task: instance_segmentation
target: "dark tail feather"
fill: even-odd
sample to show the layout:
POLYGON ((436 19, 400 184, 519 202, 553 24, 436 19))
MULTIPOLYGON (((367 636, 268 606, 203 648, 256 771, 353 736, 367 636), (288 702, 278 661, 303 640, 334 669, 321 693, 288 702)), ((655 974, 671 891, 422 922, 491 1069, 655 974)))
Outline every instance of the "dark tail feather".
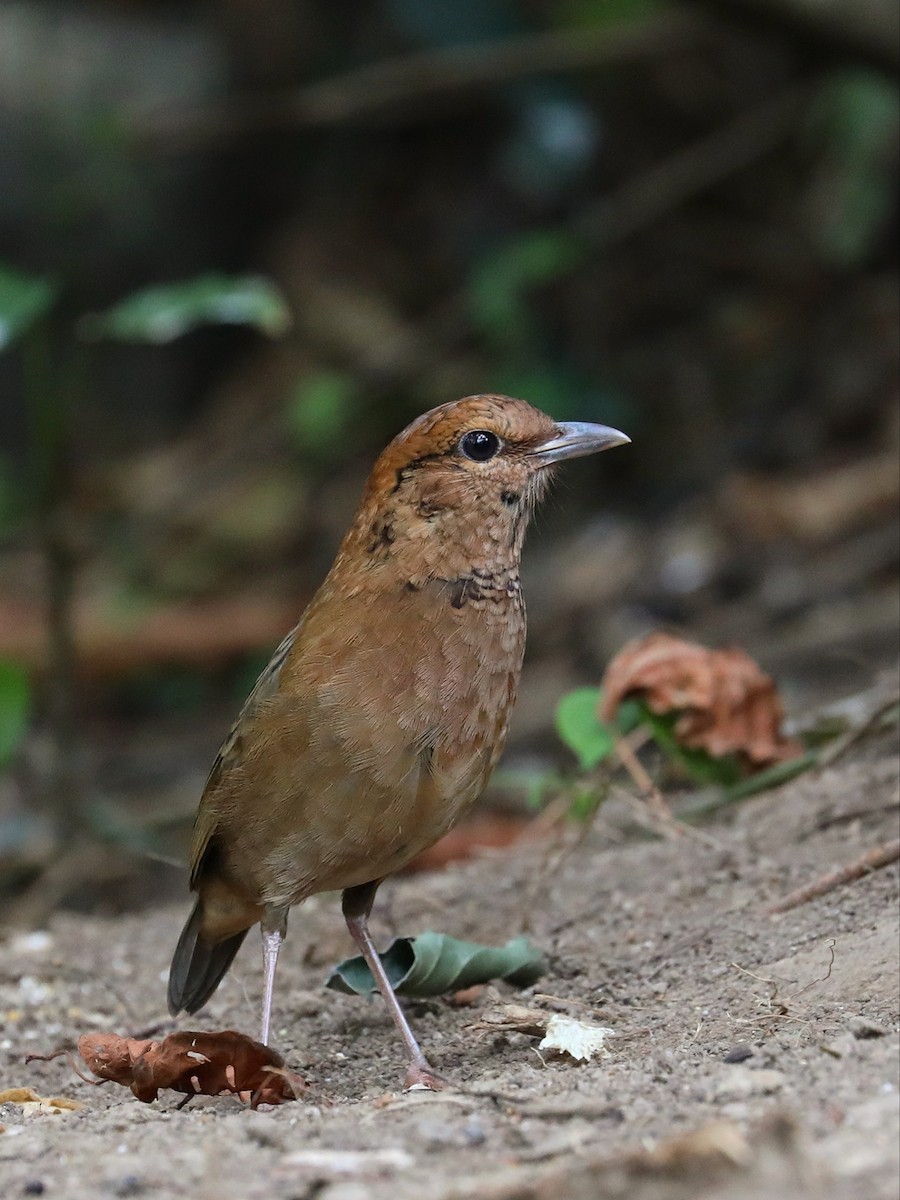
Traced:
POLYGON ((180 936, 173 958, 168 981, 168 1010, 173 1016, 182 1010, 193 1013, 203 1007, 212 995, 230 966, 248 930, 243 930, 217 943, 208 942, 201 934, 201 903, 199 899, 180 936))

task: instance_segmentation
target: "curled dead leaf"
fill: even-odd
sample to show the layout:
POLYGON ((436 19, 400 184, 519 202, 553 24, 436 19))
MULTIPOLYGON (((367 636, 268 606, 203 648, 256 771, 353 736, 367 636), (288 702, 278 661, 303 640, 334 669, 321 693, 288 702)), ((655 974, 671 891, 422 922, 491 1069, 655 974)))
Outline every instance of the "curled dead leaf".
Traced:
POLYGON ((9 1103, 20 1104, 31 1103, 40 1101, 40 1096, 30 1088, 11 1088, 0 1091, 0 1104, 9 1103))
MULTIPOLYGON (((156 1099, 160 1090, 169 1089, 187 1095, 236 1095, 254 1108, 263 1103, 275 1105, 298 1098, 305 1086, 301 1078, 286 1068, 282 1057, 275 1051, 235 1031, 216 1032, 177 1032, 161 1040, 125 1038, 115 1034, 99 1032, 82 1035, 78 1041, 78 1052, 95 1079, 82 1075, 71 1059, 73 1067, 81 1077, 94 1084, 110 1081, 129 1087, 138 1100, 149 1103, 156 1099)), ((33 1055, 26 1060, 57 1057, 33 1055)))
POLYGON ((795 757, 803 751, 799 743, 781 734, 783 711, 774 681, 743 650, 736 648, 714 650, 659 631, 627 644, 609 664, 602 683, 603 699, 599 716, 609 722, 626 697, 639 695, 655 714, 678 713, 673 730, 675 738, 686 748, 703 750, 716 759, 734 755, 749 772, 795 757))
POLYGON ((546 1011, 512 1003, 504 1003, 496 1005, 482 1014, 477 1022, 469 1027, 473 1032, 480 1034, 506 1032, 513 1032, 527 1034, 533 1036, 544 1036, 550 1016, 546 1011))
POLYGON ((6 1089, 0 1092, 0 1104, 9 1103, 20 1105, 26 1115, 36 1113, 55 1115, 61 1115, 77 1111, 83 1107, 80 1102, 63 1097, 42 1097, 32 1089, 19 1087, 6 1089))

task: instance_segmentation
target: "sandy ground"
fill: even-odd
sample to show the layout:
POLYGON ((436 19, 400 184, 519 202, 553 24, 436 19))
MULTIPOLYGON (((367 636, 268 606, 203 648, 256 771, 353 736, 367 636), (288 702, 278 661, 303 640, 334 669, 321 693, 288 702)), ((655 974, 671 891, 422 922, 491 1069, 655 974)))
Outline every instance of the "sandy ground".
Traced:
MULTIPOLYGON (((233 1098, 200 1099, 179 1112, 172 1093, 147 1106, 113 1083, 94 1089, 74 1077, 64 1061, 25 1066, 26 1052, 50 1050, 91 1029, 135 1032, 164 1021, 164 976, 187 905, 105 921, 61 914, 45 935, 14 935, 0 947, 0 1089, 22 1086, 82 1102, 77 1112, 57 1116, 11 1103, 0 1106, 0 1191, 5 1196, 264 1197, 268 1200, 486 1197, 501 1200, 560 1197, 741 1198, 791 1196, 793 1200, 894 1200, 898 1190, 898 875, 896 863, 780 916, 766 915, 766 904, 897 834, 898 761, 893 737, 861 744, 833 765, 748 802, 705 828, 711 840, 654 841, 623 835, 625 813, 604 810, 591 834, 552 875, 541 875, 544 847, 530 846, 433 875, 391 882, 382 890, 372 926, 380 939, 429 928, 497 944, 516 932, 539 875, 531 934, 549 956, 549 972, 533 990, 487 989, 469 1008, 438 1001, 408 1004, 411 1018, 436 1067, 457 1085, 444 1093, 403 1093, 401 1049, 381 1003, 323 991, 326 967, 350 951, 335 897, 320 897, 295 913, 280 976, 274 1042, 309 1082, 305 1099, 266 1111, 251 1112, 233 1098), (538 1053, 535 1035, 474 1030, 500 1004, 516 1002, 553 1011, 563 1001, 614 1030, 609 1056, 582 1065, 538 1053)), ((180 1027, 254 1031, 259 983, 258 945, 251 937, 209 1009, 180 1027)))

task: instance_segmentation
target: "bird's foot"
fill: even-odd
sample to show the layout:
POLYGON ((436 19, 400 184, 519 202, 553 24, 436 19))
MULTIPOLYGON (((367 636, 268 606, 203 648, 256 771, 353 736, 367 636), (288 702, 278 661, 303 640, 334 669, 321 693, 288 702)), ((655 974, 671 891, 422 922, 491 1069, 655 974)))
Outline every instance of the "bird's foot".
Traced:
POLYGON ((408 1091, 419 1090, 439 1091, 452 1086, 451 1082, 442 1076, 431 1067, 424 1058, 421 1062, 414 1061, 409 1064, 404 1081, 404 1089, 408 1091))

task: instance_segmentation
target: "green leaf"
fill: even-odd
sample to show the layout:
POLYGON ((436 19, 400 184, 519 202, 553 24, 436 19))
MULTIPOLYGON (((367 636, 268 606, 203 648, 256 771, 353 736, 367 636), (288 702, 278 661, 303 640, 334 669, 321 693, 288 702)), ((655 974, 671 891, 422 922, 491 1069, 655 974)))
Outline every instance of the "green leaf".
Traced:
POLYGON ((808 750, 796 757, 775 764, 731 785, 714 789, 706 788, 689 799, 679 810, 679 819, 691 823, 698 822, 724 809, 761 792, 780 786, 816 765, 819 759, 819 750, 808 750))
POLYGON ((633 697, 627 697, 619 704, 615 716, 615 726, 622 735, 626 735, 630 733, 645 721, 646 707, 642 701, 633 697))
POLYGON ((27 276, 8 267, 0 265, 0 350, 4 349, 26 334, 32 326, 47 313, 55 301, 58 290, 56 284, 45 278, 27 276))
POLYGON ((666 5, 660 0, 565 0, 553 6, 551 13, 557 24, 565 28, 599 28, 631 22, 635 24, 652 19, 665 11, 666 5))
POLYGON ((823 88, 819 103, 819 135, 823 143, 818 175, 810 194, 809 232, 829 261, 841 266, 852 266, 864 261, 888 219, 895 194, 895 149, 898 131, 898 96, 896 84, 871 71, 854 69, 835 72, 823 88))
POLYGON ((31 709, 31 691, 28 675, 22 667, 9 661, 0 661, 0 770, 6 766, 21 743, 27 730, 31 709))
MULTIPOLYGON (((435 996, 499 978, 519 987, 529 986, 547 970, 542 954, 524 937, 513 938, 502 947, 496 948, 459 940, 430 930, 413 939, 397 938, 380 957, 392 986, 398 994, 417 997, 435 996)), ((334 969, 326 982, 326 987, 349 994, 367 995, 377 990, 373 976, 363 958, 358 956, 344 961, 334 969)))
POLYGON ((742 778, 741 766, 734 755, 716 758, 704 750, 685 747, 678 740, 674 732, 674 727, 680 714, 673 712, 661 715, 652 711, 643 700, 635 699, 636 710, 641 714, 641 721, 649 727, 658 746, 671 758, 680 764, 693 779, 702 782, 732 785, 742 778))
POLYGON ((352 376, 332 371, 321 371, 303 378, 298 384, 286 412, 288 427, 300 449, 320 455, 330 455, 341 449, 339 438, 349 423, 356 397, 356 390, 352 376))
POLYGON ((260 277, 233 277, 211 274, 191 280, 142 290, 126 298, 104 313, 86 315, 79 324, 79 333, 88 340, 108 339, 122 341, 167 343, 202 325, 241 325, 254 327, 271 337, 281 334, 290 326, 290 315, 285 300, 273 283, 260 277))
POLYGON ((585 822, 593 815, 606 796, 606 789, 592 788, 590 789, 579 789, 573 794, 568 815, 575 820, 585 822))
POLYGON ((508 348, 531 340, 534 334, 533 323, 527 300, 528 289, 550 282, 571 271, 579 262, 581 246, 577 238, 566 230, 534 230, 517 236, 483 258, 474 271, 469 286, 469 301, 474 320, 484 334, 495 342, 508 348))
POLYGON ((560 700, 555 715, 556 730, 561 739, 576 756, 582 770, 590 770, 613 751, 615 746, 616 732, 601 722, 597 714, 601 698, 600 688, 584 687, 569 693, 560 700))

